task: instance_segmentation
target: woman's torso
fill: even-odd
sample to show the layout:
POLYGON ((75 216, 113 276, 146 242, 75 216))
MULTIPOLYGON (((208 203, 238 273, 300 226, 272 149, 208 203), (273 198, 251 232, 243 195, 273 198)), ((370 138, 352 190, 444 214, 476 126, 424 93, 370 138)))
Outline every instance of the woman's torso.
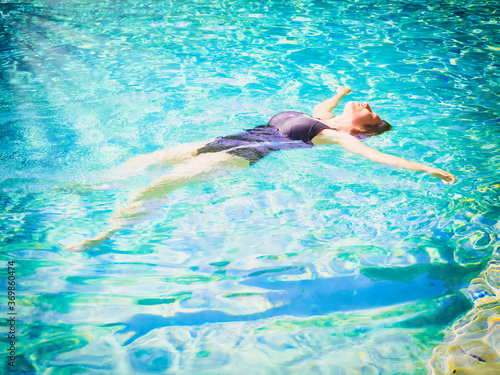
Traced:
POLYGON ((280 113, 272 117, 267 126, 258 126, 240 133, 217 138, 203 147, 197 150, 197 154, 219 152, 224 152, 247 159, 252 164, 274 151, 290 149, 305 148, 313 147, 314 143, 314 139, 322 130, 331 128, 319 120, 300 112, 292 111, 280 113))
POLYGON ((271 126, 279 130, 282 135, 293 140, 300 140, 307 143, 313 143, 312 141, 317 134, 325 129, 331 129, 331 127, 319 120, 303 113, 294 111, 286 111, 278 114, 272 117, 267 126, 271 126))

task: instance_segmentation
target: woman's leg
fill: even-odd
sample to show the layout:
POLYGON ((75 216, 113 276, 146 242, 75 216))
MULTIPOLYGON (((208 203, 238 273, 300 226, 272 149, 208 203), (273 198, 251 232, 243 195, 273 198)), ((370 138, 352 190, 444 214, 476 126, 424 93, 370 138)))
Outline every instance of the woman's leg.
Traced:
POLYGON ((64 186, 55 188, 55 190, 68 191, 78 193, 83 193, 92 190, 107 190, 119 186, 117 182, 139 174, 151 167, 156 165, 160 166, 177 164, 187 160, 197 155, 197 150, 207 144, 207 141, 183 144, 170 149, 159 150, 151 153, 139 155, 133 157, 106 172, 105 182, 95 185, 90 185, 83 183, 77 183, 65 184, 64 186))
POLYGON ((159 207, 163 205, 165 200, 165 196, 170 192, 187 185, 210 180, 228 173, 242 169, 249 166, 249 161, 243 158, 221 152, 219 153, 208 153, 195 156, 175 166, 170 173, 158 179, 146 188, 140 190, 133 195, 126 204, 125 207, 116 212, 110 219, 111 224, 109 228, 102 232, 94 238, 86 240, 79 244, 66 248, 73 251, 82 251, 90 249, 108 239, 116 232, 120 230, 143 221, 159 207))
POLYGON ((159 150, 151 153, 139 155, 131 158, 121 164, 114 169, 110 171, 111 178, 117 179, 121 179, 138 174, 155 165, 171 165, 183 162, 197 155, 197 150, 208 143, 204 141, 202 142, 198 142, 180 145, 170 149, 159 150))

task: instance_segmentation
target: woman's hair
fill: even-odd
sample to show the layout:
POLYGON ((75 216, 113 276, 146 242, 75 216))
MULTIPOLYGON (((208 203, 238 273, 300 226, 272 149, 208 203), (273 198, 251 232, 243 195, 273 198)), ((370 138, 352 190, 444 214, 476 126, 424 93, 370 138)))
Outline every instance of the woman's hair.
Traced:
POLYGON ((392 126, 387 122, 383 120, 382 119, 382 123, 379 125, 367 127, 365 132, 357 134, 356 136, 361 139, 363 139, 382 134, 383 133, 392 130, 392 126))

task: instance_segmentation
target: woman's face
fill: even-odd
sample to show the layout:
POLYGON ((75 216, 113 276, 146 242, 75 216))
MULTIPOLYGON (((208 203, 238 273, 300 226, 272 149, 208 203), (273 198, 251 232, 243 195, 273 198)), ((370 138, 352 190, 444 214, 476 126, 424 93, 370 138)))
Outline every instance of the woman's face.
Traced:
POLYGON ((371 126, 378 125, 382 124, 382 120, 376 113, 372 111, 368 103, 364 103, 354 102, 351 101, 346 104, 343 114, 351 120, 354 125, 362 127, 367 126, 371 126))

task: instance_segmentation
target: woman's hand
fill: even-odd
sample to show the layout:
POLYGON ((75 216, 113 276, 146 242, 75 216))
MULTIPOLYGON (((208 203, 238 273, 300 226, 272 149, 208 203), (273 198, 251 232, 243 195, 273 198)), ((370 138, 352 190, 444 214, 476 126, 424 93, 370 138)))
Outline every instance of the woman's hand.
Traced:
POLYGON ((337 94, 338 94, 342 97, 351 93, 351 88, 348 86, 341 86, 336 89, 337 94))
POLYGON ((431 176, 439 178, 446 184, 452 184, 456 181, 456 177, 452 174, 443 170, 431 167, 430 166, 428 171, 425 171, 431 175, 431 176))

